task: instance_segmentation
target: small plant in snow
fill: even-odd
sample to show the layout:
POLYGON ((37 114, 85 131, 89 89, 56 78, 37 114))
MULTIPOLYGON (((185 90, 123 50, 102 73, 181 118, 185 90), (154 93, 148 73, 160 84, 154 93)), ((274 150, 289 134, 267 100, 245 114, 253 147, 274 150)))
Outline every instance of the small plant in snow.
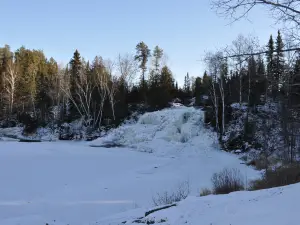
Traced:
POLYGON ((202 197, 203 196, 207 196, 212 194, 212 191, 211 190, 207 188, 203 188, 200 192, 200 196, 202 197))
POLYGON ((224 170, 218 173, 215 173, 212 178, 213 190, 214 194, 228 194, 235 191, 240 191, 245 189, 244 186, 243 178, 239 170, 237 169, 229 169, 225 168, 224 170))
POLYGON ((170 193, 166 191, 165 192, 161 194, 157 194, 157 196, 155 197, 153 197, 153 202, 155 206, 166 205, 172 204, 178 202, 187 198, 190 192, 190 186, 188 181, 182 183, 180 183, 175 191, 170 193))

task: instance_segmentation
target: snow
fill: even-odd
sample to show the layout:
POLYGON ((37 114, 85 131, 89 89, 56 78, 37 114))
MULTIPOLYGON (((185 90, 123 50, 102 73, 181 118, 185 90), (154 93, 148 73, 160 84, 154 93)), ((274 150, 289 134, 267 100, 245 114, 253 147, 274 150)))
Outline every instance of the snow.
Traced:
POLYGON ((47 128, 38 128, 36 133, 34 135, 26 136, 22 135, 24 127, 13 127, 9 128, 0 128, 0 141, 4 140, 5 141, 9 140, 24 139, 38 140, 45 141, 54 141, 58 140, 58 136, 57 129, 55 132, 53 129, 47 128))
POLYGON ((246 111, 248 107, 247 108, 247 103, 240 103, 242 104, 238 103, 232 103, 231 106, 233 109, 239 109, 243 111, 246 111))
POLYGON ((102 147, 108 145, 126 146, 137 151, 153 153, 161 155, 177 155, 183 153, 190 153, 200 151, 209 151, 215 149, 217 144, 217 135, 204 127, 203 124, 204 115, 203 111, 190 107, 179 106, 177 107, 163 110, 150 113, 146 113, 139 118, 137 123, 130 123, 113 130, 105 136, 93 141, 90 145, 94 147, 98 146, 102 147))
POLYGON ((137 224, 132 222, 142 217, 141 221, 150 221, 156 224, 161 224, 184 225, 188 224, 195 225, 245 225, 294 225, 299 224, 299 219, 297 215, 300 205, 300 196, 299 192, 300 184, 297 184, 289 186, 250 192, 235 192, 228 195, 224 195, 200 197, 189 197, 185 200, 177 204, 177 206, 155 212, 144 218, 146 210, 133 211, 125 213, 109 218, 97 222, 101 224, 121 225, 123 221, 126 221, 126 225, 137 224), (160 222, 167 221, 164 223, 160 222))
POLYGON ((221 171, 224 167, 237 168, 250 180, 259 176, 258 172, 243 165, 236 155, 231 154, 218 150, 214 134, 203 127, 203 112, 192 108, 182 107, 169 109, 141 115, 137 123, 129 122, 110 132, 105 137, 92 142, 92 146, 99 146, 108 141, 120 143, 123 147, 114 148, 90 147, 90 142, 77 141, 28 143, 5 141, 0 142, 0 212, 0 224, 11 225, 39 225, 48 223, 50 225, 73 225, 96 224, 105 217, 118 218, 114 214, 125 213, 129 210, 134 210, 133 218, 136 212, 141 213, 144 208, 149 208, 153 206, 152 198, 158 193, 173 191, 181 182, 189 182, 190 195, 198 196, 202 188, 211 186, 211 177, 213 173, 221 171))

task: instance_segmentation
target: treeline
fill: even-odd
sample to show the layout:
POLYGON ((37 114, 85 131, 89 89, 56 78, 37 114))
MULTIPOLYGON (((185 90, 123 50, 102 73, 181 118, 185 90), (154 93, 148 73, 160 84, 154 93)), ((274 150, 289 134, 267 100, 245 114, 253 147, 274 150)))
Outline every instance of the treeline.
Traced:
POLYGON ((164 51, 156 45, 152 52, 144 42, 139 42, 136 47, 136 55, 127 54, 118 56, 117 60, 106 60, 99 56, 95 57, 93 61, 86 61, 76 49, 68 65, 64 66, 58 64, 54 58, 47 59, 42 50, 32 50, 21 47, 13 53, 8 45, 0 49, 0 118, 3 126, 12 126, 17 123, 29 124, 33 131, 35 127, 53 124, 58 125, 80 119, 84 120, 85 125, 93 129, 106 125, 117 125, 130 115, 130 111, 139 109, 146 110, 157 110, 168 106, 172 99, 179 98, 183 100, 191 95, 191 83, 189 88, 180 89, 164 59, 164 51), (136 77, 140 72, 140 80, 136 77))
POLYGON ((300 52, 290 51, 285 51, 292 45, 287 41, 285 45, 279 30, 275 41, 271 35, 268 43, 261 49, 256 38, 250 37, 246 37, 241 35, 225 50, 207 54, 205 60, 208 70, 209 88, 206 93, 210 97, 207 106, 207 115, 206 120, 214 126, 219 134, 220 141, 225 149, 244 149, 248 150, 252 148, 260 149, 265 159, 275 153, 284 153, 285 158, 291 161, 297 160, 300 145, 299 136, 300 90, 299 86, 300 76, 300 52), (267 54, 256 54, 264 51, 267 54))

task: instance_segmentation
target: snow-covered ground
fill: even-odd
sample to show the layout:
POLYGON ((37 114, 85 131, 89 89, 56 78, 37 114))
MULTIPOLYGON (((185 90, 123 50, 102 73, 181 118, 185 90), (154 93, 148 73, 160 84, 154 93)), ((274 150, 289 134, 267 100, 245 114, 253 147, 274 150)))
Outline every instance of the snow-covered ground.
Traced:
POLYGON ((120 214, 98 221, 98 224, 105 225, 129 225, 136 224, 179 225, 267 225, 299 225, 299 219, 298 215, 300 204, 300 194, 299 192, 300 184, 296 184, 288 186, 251 192, 235 192, 228 195, 223 195, 200 197, 189 197, 173 207, 155 212, 145 217, 146 209, 139 209, 120 214))
MULTIPOLYGON (((85 142, 55 142, 25 143, 6 141, 0 141, 0 224, 11 225, 42 225, 47 223, 51 225, 73 225, 98 224, 103 218, 138 208, 148 208, 153 206, 152 197, 159 193, 167 191, 172 192, 180 183, 188 181, 192 196, 198 196, 202 187, 210 187, 212 174, 221 170, 225 167, 238 168, 249 179, 259 176, 257 171, 250 168, 246 168, 236 156, 218 150, 213 133, 203 127, 203 115, 201 111, 184 107, 175 108, 147 114, 140 117, 138 123, 129 123, 111 132, 107 136, 91 143, 85 142), (108 143, 116 143, 124 147, 115 148, 91 147, 104 145, 108 143)), ((191 198, 186 201, 195 201, 191 198)))

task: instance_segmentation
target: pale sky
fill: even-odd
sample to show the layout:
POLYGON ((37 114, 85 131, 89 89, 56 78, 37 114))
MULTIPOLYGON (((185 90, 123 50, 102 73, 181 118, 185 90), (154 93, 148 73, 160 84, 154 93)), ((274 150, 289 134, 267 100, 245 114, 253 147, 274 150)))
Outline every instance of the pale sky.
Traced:
POLYGON ((53 57, 59 62, 67 63, 71 58, 76 48, 85 59, 92 60, 96 55, 113 59, 120 53, 135 53, 135 47, 138 42, 143 41, 152 49, 158 44, 168 56, 168 64, 180 84, 188 71, 191 76, 202 76, 205 68, 201 60, 206 51, 215 50, 230 44, 239 34, 258 36, 261 44, 265 44, 271 34, 276 35, 277 28, 274 27, 273 21, 264 10, 253 11, 249 16, 250 21, 244 20, 237 22, 232 25, 226 25, 231 22, 217 16, 210 6, 210 0, 153 0, 149 1, 135 0, 87 0, 83 1, 71 0, 18 0, 14 1, 1 1, 0 6, 1 10, 0 17, 1 24, 0 45, 9 44, 15 50, 23 45, 28 48, 42 49, 48 58, 53 57))

